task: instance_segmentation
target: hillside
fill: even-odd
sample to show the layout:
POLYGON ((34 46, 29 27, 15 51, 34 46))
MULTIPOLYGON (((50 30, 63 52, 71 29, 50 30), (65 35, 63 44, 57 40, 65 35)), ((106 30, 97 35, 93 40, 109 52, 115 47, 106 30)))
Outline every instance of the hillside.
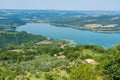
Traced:
POLYGON ((70 27, 82 30, 88 30, 96 32, 110 33, 115 32, 120 32, 120 11, 72 11, 56 10, 0 10, 0 30, 11 30, 13 31, 18 27, 27 23, 48 23, 56 26, 65 27, 70 27))
POLYGON ((0 31, 0 45, 1 47, 6 45, 7 46, 12 44, 21 45, 21 44, 34 43, 40 41, 47 40, 47 38, 39 35, 35 35, 29 34, 23 31, 21 32, 7 31, 0 31))
POLYGON ((119 66, 120 62, 120 45, 110 48, 107 49, 100 46, 92 45, 85 45, 71 46, 67 46, 65 45, 69 43, 68 42, 59 40, 47 39, 45 37, 28 34, 24 32, 0 32, 0 34, 7 34, 6 38, 7 38, 9 46, 5 46, 1 48, 0 49, 0 80, 82 80, 109 80, 119 80, 120 78, 120 70, 119 66), (14 35, 17 35, 18 41, 20 44, 22 43, 26 43, 27 40, 27 44, 20 45, 16 44, 17 45, 13 45, 15 44, 14 38, 15 40, 14 35), (10 40, 12 41, 9 42, 9 39, 10 40))
MULTIPOLYGON (((20 32, 16 32, 15 29, 18 27, 27 23, 47 23, 53 25, 57 27, 70 27, 82 30, 88 30, 96 32, 111 33, 116 32, 120 32, 120 12, 112 11, 105 12, 93 11, 94 12, 88 11, 70 11, 48 10, 0 10, 0 80, 120 80, 120 45, 117 45, 110 48, 106 48, 101 46, 95 45, 70 45, 74 43, 75 42, 68 40, 59 40, 48 38, 44 36, 40 35, 36 35, 30 34, 24 31, 20 32)), ((75 35, 77 38, 82 36, 77 36, 75 35)))
POLYGON ((51 24, 56 26, 63 27, 70 27, 82 30, 88 30, 96 32, 113 33, 111 32, 120 32, 120 15, 102 15, 100 16, 89 16, 81 17, 83 16, 79 17, 75 17, 60 19, 51 21, 51 24))

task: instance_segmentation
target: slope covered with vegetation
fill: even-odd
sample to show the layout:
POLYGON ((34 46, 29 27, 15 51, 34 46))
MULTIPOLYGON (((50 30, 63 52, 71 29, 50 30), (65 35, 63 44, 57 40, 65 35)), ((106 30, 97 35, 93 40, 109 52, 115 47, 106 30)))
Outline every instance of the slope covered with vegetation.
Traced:
POLYGON ((101 15, 99 16, 85 16, 75 17, 60 19, 51 21, 51 24, 57 26, 58 26, 62 27, 60 26, 65 27, 70 27, 82 30, 88 30, 98 32, 103 32, 107 33, 116 32, 120 32, 120 22, 119 24, 120 20, 120 15, 101 15))
POLYGON ((95 12, 96 17, 92 15, 95 15, 91 12, 67 11, 62 11, 36 10, 38 11, 30 10, 0 10, 0 31, 0 44, 0 80, 120 80, 120 45, 115 46, 111 48, 105 48, 100 46, 94 45, 81 45, 71 46, 69 41, 64 41, 60 40, 50 39, 40 35, 35 35, 29 34, 23 31, 21 32, 16 32, 14 31, 18 26, 23 25, 30 22, 41 23, 45 22, 50 23, 53 25, 67 27, 71 27, 83 30, 88 30, 100 32, 119 32, 120 30, 120 15, 113 15, 119 12, 112 13, 114 12, 110 12, 109 16, 104 15, 104 17, 102 14, 105 13, 95 12), (103 16, 97 16, 101 15, 103 16))
MULTIPOLYGON (((26 22, 18 18, 12 17, 14 18, 10 18, 6 17, 8 18, 0 18, 0 30, 10 30, 15 31, 16 28, 21 25, 25 25, 26 23, 26 22)), ((2 17, 1 15, 0 17, 2 17)))
POLYGON ((48 39, 47 38, 39 35, 35 35, 29 34, 23 31, 21 32, 7 31, 0 31, 0 45, 1 47, 6 45, 7 46, 12 44, 21 45, 23 42, 23 44, 26 43, 24 44, 37 42, 40 41, 48 39))
POLYGON ((5 46, 1 48, 0 49, 0 80, 119 80, 120 78, 120 67, 119 69, 120 63, 120 45, 110 48, 107 49, 100 46, 92 45, 85 45, 71 46, 67 46, 65 45, 69 43, 65 41, 54 40, 52 39, 45 39, 45 37, 31 35, 24 32, 22 32, 22 34, 18 32, 6 32, 6 34, 12 35, 7 39, 11 40, 12 37, 11 36, 15 34, 27 35, 27 38, 31 41, 29 41, 25 38, 21 38, 21 41, 23 41, 23 43, 27 41, 28 44, 20 45, 14 45, 12 42, 10 46, 5 46), (34 41, 34 38, 38 40, 40 41, 34 41), (33 41, 34 43, 30 42, 33 41))

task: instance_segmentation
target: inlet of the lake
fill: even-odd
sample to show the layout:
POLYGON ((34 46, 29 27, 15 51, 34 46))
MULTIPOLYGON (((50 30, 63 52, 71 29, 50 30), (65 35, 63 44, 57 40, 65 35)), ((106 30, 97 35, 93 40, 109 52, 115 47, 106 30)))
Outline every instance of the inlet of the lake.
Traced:
POLYGON ((76 29, 64 27, 59 27, 53 26, 49 24, 45 24, 44 22, 44 24, 34 23, 28 23, 25 25, 21 26, 16 29, 16 31, 25 31, 29 33, 40 35, 41 35, 52 38, 56 39, 60 39, 65 40, 65 39, 69 40, 73 40, 74 41, 78 44, 93 44, 102 46, 107 47, 111 47, 115 45, 120 44, 120 33, 107 34, 103 33, 99 33, 88 31, 84 31, 76 29))

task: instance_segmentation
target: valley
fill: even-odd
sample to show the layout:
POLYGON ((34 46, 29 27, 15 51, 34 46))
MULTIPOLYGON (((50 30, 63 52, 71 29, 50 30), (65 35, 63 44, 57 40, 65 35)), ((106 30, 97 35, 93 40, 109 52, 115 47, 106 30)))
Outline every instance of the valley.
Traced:
POLYGON ((120 80, 120 40, 120 11, 80 11, 48 10, 17 10, 1 9, 0 12, 0 80, 120 80))
POLYGON ((7 30, 15 30, 18 26, 23 25, 25 25, 27 23, 48 23, 52 25, 66 27, 70 27, 82 30, 87 30, 95 32, 108 33, 113 33, 120 32, 120 12, 118 11, 102 11, 104 12, 96 11, 74 11, 52 10, 6 10, 2 9, 4 10, 0 10, 0 28, 2 30, 6 29, 7 30))

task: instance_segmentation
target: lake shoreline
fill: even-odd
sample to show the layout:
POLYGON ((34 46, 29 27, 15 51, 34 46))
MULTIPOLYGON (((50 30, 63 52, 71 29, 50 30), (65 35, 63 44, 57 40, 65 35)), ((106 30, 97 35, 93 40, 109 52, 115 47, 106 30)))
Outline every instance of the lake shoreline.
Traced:
POLYGON ((49 24, 43 23, 45 24, 41 23, 43 24, 37 23, 28 23, 25 25, 20 26, 15 30, 19 32, 22 31, 26 31, 28 33, 36 35, 41 35, 51 38, 61 40, 70 40, 70 44, 76 45, 78 44, 83 45, 87 44, 91 44, 107 47, 112 47, 114 45, 120 44, 120 35, 119 33, 107 34, 94 32, 88 31, 84 31, 72 28, 66 27, 59 27, 53 26, 49 24))

